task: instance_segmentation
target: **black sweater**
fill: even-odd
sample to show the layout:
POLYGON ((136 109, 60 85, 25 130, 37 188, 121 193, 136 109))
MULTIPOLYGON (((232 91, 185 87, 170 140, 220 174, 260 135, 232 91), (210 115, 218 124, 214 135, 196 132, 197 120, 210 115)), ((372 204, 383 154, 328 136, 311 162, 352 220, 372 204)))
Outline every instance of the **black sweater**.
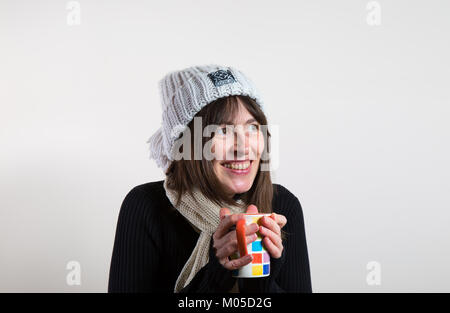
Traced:
MULTIPOLYGON (((173 292, 176 280, 194 248, 199 235, 185 218, 174 208, 165 194, 162 180, 136 186, 126 196, 122 203, 118 219, 110 269, 108 292, 173 292)), ((312 292, 309 263, 302 208, 298 198, 280 184, 274 184, 273 212, 286 216, 287 223, 283 229, 287 234, 283 244, 284 249, 280 259, 271 258, 271 275, 263 278, 238 278, 239 292, 312 292)), ((224 293, 229 291, 238 279, 231 276, 231 272, 223 267, 216 258, 211 238, 209 262, 199 271, 191 282, 180 292, 205 292, 224 293)))

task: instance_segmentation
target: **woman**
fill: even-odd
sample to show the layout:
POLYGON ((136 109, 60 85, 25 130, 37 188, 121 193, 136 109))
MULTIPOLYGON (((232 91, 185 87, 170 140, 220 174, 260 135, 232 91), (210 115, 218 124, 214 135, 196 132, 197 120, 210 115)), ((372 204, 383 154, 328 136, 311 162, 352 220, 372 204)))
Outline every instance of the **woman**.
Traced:
POLYGON ((268 152, 270 134, 267 130, 267 121, 260 96, 250 79, 237 69, 215 65, 193 67, 169 73, 159 82, 163 111, 163 125, 149 140, 151 156, 164 171, 166 179, 136 186, 125 196, 119 215, 110 269, 109 292, 293 292, 312 292, 309 264, 302 209, 298 198, 281 185, 271 183, 268 152), (255 240, 257 231, 263 238, 263 244, 270 255, 270 273, 268 277, 248 279, 232 277, 232 271, 252 262, 251 254, 237 259, 231 257, 237 250, 235 226, 244 213, 272 213, 271 217, 265 217, 260 224, 252 224, 246 229, 247 243, 255 240))

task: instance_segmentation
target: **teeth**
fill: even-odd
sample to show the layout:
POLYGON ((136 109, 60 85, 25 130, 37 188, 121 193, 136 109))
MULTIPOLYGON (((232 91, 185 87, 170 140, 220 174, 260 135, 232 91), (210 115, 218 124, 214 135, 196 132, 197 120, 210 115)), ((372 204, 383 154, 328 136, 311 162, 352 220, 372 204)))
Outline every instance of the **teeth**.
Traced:
POLYGON ((224 164, 225 167, 237 170, 243 170, 248 168, 250 164, 250 162, 247 162, 243 164, 241 163, 230 163, 224 164))

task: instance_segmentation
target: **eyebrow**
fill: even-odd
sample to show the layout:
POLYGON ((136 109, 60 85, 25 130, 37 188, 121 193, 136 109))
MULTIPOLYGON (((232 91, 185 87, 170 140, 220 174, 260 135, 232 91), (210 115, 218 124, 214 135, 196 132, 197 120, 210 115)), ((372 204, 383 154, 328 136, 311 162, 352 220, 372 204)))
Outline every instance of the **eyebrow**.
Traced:
MULTIPOLYGON (((259 124, 258 120, 257 122, 256 119, 255 118, 251 118, 249 119, 244 123, 246 124, 253 123, 251 122, 256 122, 259 124)), ((226 125, 232 124, 234 123, 230 121, 226 121, 226 122, 221 123, 224 124, 228 124, 226 125)))

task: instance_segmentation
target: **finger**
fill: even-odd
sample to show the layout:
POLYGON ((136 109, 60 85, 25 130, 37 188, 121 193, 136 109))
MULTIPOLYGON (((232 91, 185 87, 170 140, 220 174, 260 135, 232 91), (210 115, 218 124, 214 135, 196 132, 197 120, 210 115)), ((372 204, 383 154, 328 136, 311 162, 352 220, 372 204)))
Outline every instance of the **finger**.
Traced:
POLYGON ((281 235, 278 235, 271 230, 265 227, 261 226, 260 229, 259 233, 265 237, 268 237, 271 241, 274 244, 279 248, 283 247, 282 246, 282 240, 280 236, 281 235))
POLYGON ((217 229, 215 233, 214 234, 214 239, 216 240, 221 238, 229 232, 229 228, 234 225, 235 225, 238 220, 244 218, 244 214, 240 213, 242 214, 231 214, 226 216, 221 220, 217 229))
POLYGON ((251 254, 248 254, 248 255, 241 257, 242 258, 227 261, 223 266, 227 269, 230 270, 234 270, 244 266, 252 262, 253 258, 251 254))
POLYGON ((280 248, 275 245, 269 238, 270 237, 266 237, 263 239, 263 243, 266 249, 272 257, 277 259, 280 258, 282 253, 283 247, 280 248))
MULTIPOLYGON (((219 246, 222 242, 226 242, 231 240, 236 239, 236 231, 230 231, 221 238, 217 239, 217 242, 219 246)), ((246 225, 245 230, 245 235, 251 235, 257 232, 258 231, 260 226, 255 223, 253 223, 249 225, 246 225)))
MULTIPOLYGON (((230 256, 238 251, 238 246, 236 236, 234 236, 234 239, 229 239, 226 243, 222 245, 218 245, 218 248, 216 248, 216 256, 218 259, 225 258, 230 256)), ((248 244, 254 241, 258 238, 256 234, 251 234, 247 236, 246 237, 246 243, 248 244)), ((224 238, 226 237, 225 235, 224 238)))
POLYGON ((281 233, 281 229, 279 225, 271 218, 266 217, 268 216, 263 216, 261 219, 261 223, 262 225, 276 233, 278 235, 282 234, 281 233))
POLYGON ((251 214, 257 214, 258 212, 258 210, 256 206, 252 204, 248 206, 246 213, 251 214))
POLYGON ((219 214, 220 222, 218 227, 214 233, 213 236, 214 243, 216 243, 217 239, 221 237, 218 237, 224 235, 220 232, 218 231, 222 228, 221 227, 222 220, 226 218, 226 216, 230 215, 230 210, 227 208, 221 208, 219 212, 219 214))
MULTIPOLYGON (((236 233, 236 231, 229 231, 229 232, 219 239, 217 239, 217 245, 220 246, 229 241, 234 240, 237 238, 236 233)), ((246 226, 245 231, 245 235, 250 235, 254 234, 259 230, 259 226, 255 223, 252 223, 252 224, 246 226)))
MULTIPOLYGON (((229 242, 237 240, 236 231, 230 231, 221 238, 216 238, 214 241, 214 245, 213 243, 214 248, 219 249, 224 246, 229 242)), ((251 235, 255 234, 256 236, 256 232, 260 229, 258 225, 254 223, 252 223, 246 227, 245 236, 249 236, 246 240, 248 241, 251 235)))
POLYGON ((272 215, 270 215, 271 218, 275 220, 275 222, 279 225, 280 229, 284 227, 287 223, 287 220, 285 216, 281 214, 272 213, 272 215))
POLYGON ((221 208, 219 213, 220 219, 221 220, 227 216, 228 215, 230 215, 230 210, 227 208, 221 208))

